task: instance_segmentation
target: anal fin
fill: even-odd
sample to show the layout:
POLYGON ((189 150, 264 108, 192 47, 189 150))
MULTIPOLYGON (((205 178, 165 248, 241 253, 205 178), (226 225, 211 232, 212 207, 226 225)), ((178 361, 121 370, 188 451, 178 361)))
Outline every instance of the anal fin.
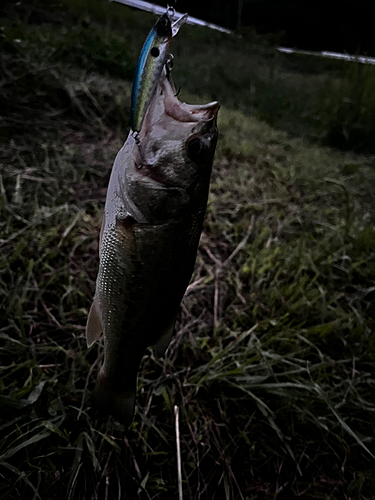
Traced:
POLYGON ((100 318, 100 312, 99 306, 98 297, 94 297, 94 300, 92 304, 90 309, 86 326, 86 338, 88 348, 93 344, 99 339, 102 332, 102 326, 100 318))

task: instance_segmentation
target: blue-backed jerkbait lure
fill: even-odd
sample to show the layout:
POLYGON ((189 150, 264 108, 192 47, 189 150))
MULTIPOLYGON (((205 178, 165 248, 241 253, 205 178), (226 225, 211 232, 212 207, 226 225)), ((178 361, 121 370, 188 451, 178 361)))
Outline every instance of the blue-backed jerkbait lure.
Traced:
POLYGON ((161 75, 168 58, 167 52, 171 42, 172 37, 176 35, 182 25, 186 22, 188 15, 186 14, 181 17, 174 23, 172 23, 172 17, 175 9, 169 8, 165 14, 160 17, 151 30, 142 48, 137 65, 133 83, 131 99, 131 127, 133 131, 138 134, 141 130, 145 115, 147 111, 161 75))

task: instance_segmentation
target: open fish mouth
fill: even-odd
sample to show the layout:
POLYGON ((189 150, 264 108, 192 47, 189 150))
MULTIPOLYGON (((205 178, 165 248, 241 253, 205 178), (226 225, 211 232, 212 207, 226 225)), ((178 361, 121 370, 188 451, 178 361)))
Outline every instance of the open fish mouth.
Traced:
POLYGON ((148 110, 141 130, 139 136, 141 143, 146 143, 158 138, 162 140, 166 138, 178 140, 189 135, 194 127, 198 124, 201 126, 195 128, 201 134, 205 126, 212 129, 216 127, 217 116, 219 108, 219 103, 215 101, 202 105, 190 105, 179 101, 175 87, 171 77, 165 68, 162 74, 159 83, 148 110))

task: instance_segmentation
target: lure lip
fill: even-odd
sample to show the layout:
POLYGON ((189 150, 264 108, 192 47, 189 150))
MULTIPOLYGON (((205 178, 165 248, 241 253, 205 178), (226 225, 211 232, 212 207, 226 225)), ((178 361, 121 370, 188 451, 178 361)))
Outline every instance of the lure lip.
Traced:
POLYGON ((175 37, 183 24, 185 24, 188 20, 188 14, 186 13, 184 14, 172 24, 172 37, 175 37))

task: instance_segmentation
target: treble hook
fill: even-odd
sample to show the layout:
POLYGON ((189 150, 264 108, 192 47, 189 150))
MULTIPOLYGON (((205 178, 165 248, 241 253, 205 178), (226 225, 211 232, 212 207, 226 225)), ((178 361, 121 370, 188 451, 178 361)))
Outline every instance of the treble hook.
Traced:
POLYGON ((167 76, 168 80, 170 77, 170 75, 173 69, 173 65, 174 57, 172 54, 168 54, 166 58, 165 65, 167 76))

